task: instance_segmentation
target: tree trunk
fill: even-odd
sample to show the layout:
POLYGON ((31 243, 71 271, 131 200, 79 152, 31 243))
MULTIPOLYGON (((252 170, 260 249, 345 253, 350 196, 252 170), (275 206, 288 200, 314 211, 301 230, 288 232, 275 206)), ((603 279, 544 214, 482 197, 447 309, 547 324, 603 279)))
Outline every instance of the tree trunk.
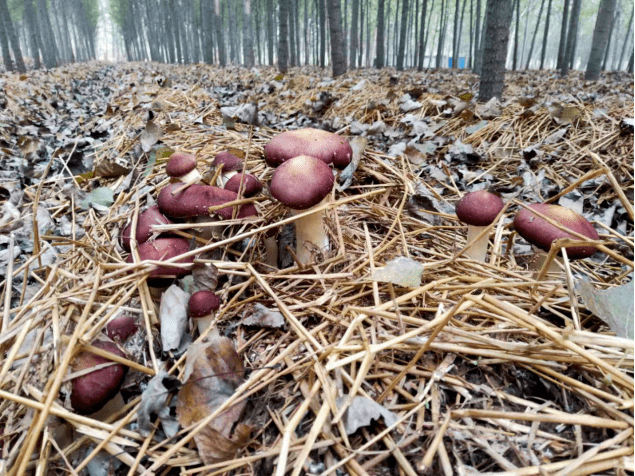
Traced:
POLYGON ((296 56, 295 33, 295 27, 293 11, 294 10, 293 5, 296 1, 292 0, 288 4, 288 8, 287 12, 288 16, 289 46, 289 66, 293 67, 296 66, 296 56))
POLYGON ((531 59, 533 52, 536 37, 538 32, 544 6, 544 1, 546 0, 541 0, 541 2, 538 17, 532 38, 528 55, 526 60, 525 69, 528 70, 531 59))
MULTIPOLYGON (((426 27, 425 37, 423 45, 423 47, 424 55, 427 48, 427 44, 430 37, 430 31, 431 31, 430 27, 433 15, 431 14, 434 10, 435 0, 432 0, 432 2, 430 8, 430 14, 428 15, 428 19, 426 27)), ((429 55, 428 67, 431 67, 432 55, 429 55)), ((425 62, 425 57, 424 60, 425 62)))
POLYGON ((551 10, 552 4, 552 0, 548 0, 548 5, 546 17, 546 21, 544 30, 540 64, 540 70, 544 69, 544 64, 545 60, 547 45, 548 35, 550 24, 551 10))
POLYGON ((564 0, 563 14, 561 24, 560 39, 559 43, 557 64, 556 68, 560 70, 566 54, 566 44, 568 24, 569 8, 571 0, 564 0))
POLYGON ((243 0, 243 49, 244 63, 245 67, 250 68, 254 66, 255 61, 254 57, 253 40, 251 5, 251 0, 243 0))
POLYGON ((631 10, 631 14, 627 29, 626 34, 622 48, 618 63, 616 68, 618 71, 621 67, 623 60, 627 47, 629 39, 632 38, 631 32, 631 28, 633 24, 633 10, 631 10))
MULTIPOLYGON (((457 65, 458 65, 459 60, 460 56, 461 36, 462 38, 463 23, 466 5, 467 4, 467 0, 463 0, 463 5, 461 11, 461 15, 459 24, 459 28, 457 41, 456 48, 456 54, 455 54, 457 65)), ((453 64, 454 66, 454 61, 453 64)))
POLYGON ((377 15, 377 24, 376 47, 376 68, 383 68, 385 64, 385 53, 384 49, 385 43, 384 36, 385 28, 384 21, 385 23, 384 12, 384 0, 378 0, 377 15))
POLYGON ((484 52, 484 41, 487 28, 487 24, 489 12, 488 9, 489 2, 490 1, 486 0, 484 17, 482 26, 480 32, 477 32, 477 36, 479 37, 479 47, 476 54, 475 59, 476 64, 474 73, 480 74, 482 69, 483 56, 484 52))
POLYGON ((609 39, 609 33, 611 21, 613 17, 616 4, 616 0, 602 0, 599 7, 594 30, 590 55, 585 75, 585 79, 595 81, 599 79, 602 59, 609 39))
POLYGON ((627 68, 627 72, 631 74, 633 74, 634 70, 634 62, 635 52, 635 48, 634 46, 631 50, 631 54, 630 55, 628 64, 627 68))
MULTIPOLYGON (((6 33, 7 38, 11 46, 17 70, 21 73, 26 73, 26 68, 23 59, 18 37, 12 23, 6 0, 0 0, 0 21, 3 25, 3 29, 6 33)), ((4 57, 4 50, 3 55, 4 57)))
POLYGON ((512 70, 517 70, 518 58, 519 32, 520 18, 520 0, 515 0, 515 5, 514 3, 516 21, 515 24, 514 42, 513 57, 512 66, 512 70))
POLYGON ((485 39, 482 70, 479 88, 479 101, 485 102, 495 96, 501 99, 504 86, 505 65, 508 47, 509 32, 512 13, 511 8, 511 2, 508 0, 488 0, 487 5, 486 34, 485 39))
POLYGON ((278 50, 278 70, 282 73, 286 73, 288 68, 288 26, 289 8, 291 0, 279 0, 279 10, 278 25, 279 29, 278 50))
POLYGON ((274 65, 274 45, 275 43, 274 38, 275 32, 274 34, 273 15, 274 15, 273 8, 273 0, 266 0, 266 13, 265 11, 267 22, 267 39, 268 57, 268 61, 269 65, 274 65))
POLYGON ((363 0, 357 0, 359 3, 359 30, 358 39, 359 37, 357 52, 358 50, 356 61, 357 67, 361 68, 363 64, 362 61, 364 49, 363 47, 364 43, 364 24, 365 14, 367 17, 367 12, 364 8, 363 0))
POLYGON ((237 34, 236 29, 236 22, 235 11, 233 2, 225 2, 223 6, 224 10, 224 14, 228 19, 228 34, 229 56, 229 63, 237 63, 237 57, 236 38, 237 34))
POLYGON ((575 55, 575 49, 577 41, 577 33, 582 1, 580 0, 573 0, 573 4, 570 17, 567 37, 566 52, 560 72, 561 76, 563 77, 567 76, 569 69, 572 67, 575 55))
POLYGON ((445 10, 445 0, 442 0, 441 5, 441 11, 439 15, 439 38, 437 46, 437 50, 435 67, 438 69, 441 67, 442 57, 442 53, 444 40, 445 20, 444 22, 445 10))
POLYGON ((38 31, 37 20, 33 4, 33 0, 25 0, 25 13, 26 21, 29 32, 29 37, 30 47, 32 51, 32 55, 34 60, 34 66, 36 70, 41 68, 38 38, 38 31))
POLYGON ((457 49, 459 24, 459 20, 460 0, 455 0, 455 4, 454 21, 453 30, 452 53, 452 69, 458 69, 458 61, 456 57, 457 53, 457 49))
POLYGON ((481 0, 477 0, 476 5, 475 25, 474 38, 474 50, 473 54, 474 60, 473 70, 476 72, 478 65, 478 56, 480 49, 481 27, 481 0))
POLYGON ((408 0, 402 0, 401 13, 400 31, 398 52, 397 59, 396 69, 399 71, 403 71, 404 67, 404 59, 406 38, 407 28, 408 0))
POLYGON ((0 15, 0 45, 2 50, 2 54, 4 66, 6 71, 12 71, 14 70, 10 52, 9 41, 6 34, 6 29, 4 26, 4 15, 0 15))
POLYGON ((359 0, 352 0, 352 13, 350 35, 350 60, 349 62, 351 70, 356 68, 357 57, 358 39, 358 28, 359 6, 359 0))
MULTIPOLYGON (((604 71, 607 69, 607 65, 611 43, 617 20, 619 13, 619 8, 615 9, 614 7, 615 12, 611 21, 609 30, 608 37, 602 63, 601 70, 604 71)), ((598 12, 598 19, 599 17, 599 10, 598 12)), ((600 3, 600 8, 602 5, 600 3)), ((595 44, 593 42, 592 46, 595 44)), ((597 26, 597 20, 596 23, 597 26)))
POLYGON ((345 43, 341 23, 341 7, 340 0, 328 0, 328 11, 331 51, 331 64, 333 72, 333 76, 336 77, 346 73, 346 56, 345 43))
POLYGON ((219 63, 221 67, 225 66, 227 62, 226 51, 225 44, 222 31, 221 8, 221 0, 215 0, 214 24, 215 28, 216 36, 216 40, 218 47, 218 53, 219 63))
POLYGON ((423 64, 425 56, 425 22, 427 6, 427 0, 423 0, 423 4, 421 14, 419 36, 418 49, 417 70, 422 72, 423 68, 423 64))
POLYGON ((319 64, 321 68, 325 68, 326 54, 326 19, 325 0, 317 0, 318 5, 319 25, 320 39, 319 60, 319 64))
POLYGON ((469 59, 467 67, 472 70, 473 61, 472 57, 473 51, 473 37, 474 39, 473 22, 474 11, 473 4, 473 0, 470 0, 470 15, 469 26, 470 24, 469 33, 469 50, 468 55, 469 59))

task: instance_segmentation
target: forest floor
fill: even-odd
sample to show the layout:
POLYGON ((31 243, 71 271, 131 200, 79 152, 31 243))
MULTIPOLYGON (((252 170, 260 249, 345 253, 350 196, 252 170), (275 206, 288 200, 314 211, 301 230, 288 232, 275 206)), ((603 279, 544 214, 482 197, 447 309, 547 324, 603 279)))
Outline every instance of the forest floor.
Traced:
POLYGON ((299 474, 622 475, 633 471, 633 251, 633 77, 606 72, 598 82, 584 82, 579 72, 561 80, 555 72, 508 72, 503 102, 475 103, 479 77, 467 71, 356 70, 334 80, 317 68, 294 68, 282 76, 273 69, 216 68, 204 65, 118 64, 92 63, 0 77, 0 269, 3 293, 0 348, 5 354, 0 371, 0 472, 46 474, 175 474, 299 474), (265 192, 253 200, 260 214, 256 219, 229 222, 215 240, 196 239, 187 223, 166 228, 199 246, 193 274, 165 291, 147 285, 148 264, 128 263, 117 238, 125 224, 153 201, 166 183, 165 159, 173 150, 195 154, 204 179, 212 180, 211 160, 224 149, 245 158, 246 169, 265 184, 265 192), (293 262, 293 217, 266 192, 273 170, 263 161, 263 147, 276 133, 301 127, 319 127, 348 136, 355 152, 354 166, 339 173, 330 201, 322 206, 332 248, 303 269, 293 262), (139 329, 121 345, 129 371, 121 391, 126 404, 106 418, 77 415, 69 403, 74 354, 88 348, 112 317, 133 316, 139 329), (562 261, 558 273, 541 273, 533 250, 512 228, 514 213, 533 202, 558 203, 585 215, 601 235, 592 258, 562 261), (492 227, 487 263, 465 257, 466 227, 455 217, 454 206, 464 194, 481 188, 500 193, 507 207, 492 227), (194 342, 179 330, 186 292, 215 287, 223 302, 214 322, 223 338, 210 331, 194 342), (265 265, 264 233, 279 226, 280 271, 265 265))

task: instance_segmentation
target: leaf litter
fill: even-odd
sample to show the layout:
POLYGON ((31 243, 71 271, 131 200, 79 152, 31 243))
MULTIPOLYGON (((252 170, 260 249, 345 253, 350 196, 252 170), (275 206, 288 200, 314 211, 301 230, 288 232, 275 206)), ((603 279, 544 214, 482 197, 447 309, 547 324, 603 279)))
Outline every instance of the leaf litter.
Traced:
MULTIPOLYGON (((522 467, 530 475, 592 465, 595 474, 608 474, 632 454, 633 342, 618 336, 629 314, 613 310, 614 322, 569 287, 586 278, 597 294, 628 285, 633 269, 633 78, 607 72, 600 83, 587 83, 575 72, 563 80, 552 72, 508 72, 503 100, 485 105, 456 99, 475 89, 478 79, 468 71, 430 70, 426 73, 362 70, 331 80, 319 68, 292 68, 282 77, 272 68, 216 68, 206 65, 108 64, 90 63, 3 77, 3 105, 0 111, 1 190, 0 271, 4 284, 1 344, 6 356, 1 376, 4 465, 31 466, 47 474, 62 474, 65 461, 40 435, 49 430, 38 423, 44 388, 57 398, 43 412, 77 437, 58 442, 72 468, 84 467, 95 457, 81 449, 96 442, 113 458, 137 471, 236 474, 271 474, 276 466, 322 468, 323 473, 380 474, 398 466, 406 475, 430 461, 434 472, 453 465, 472 473, 522 467), (165 182, 166 150, 195 153, 200 172, 207 172, 216 153, 228 149, 242 151, 248 170, 268 184, 272 171, 262 160, 262 147, 278 131, 310 126, 365 138, 358 164, 344 175, 325 216, 333 247, 320 263, 304 270, 293 265, 293 226, 280 226, 279 243, 286 266, 275 272, 265 266, 261 227, 289 218, 267 195, 257 205, 262 219, 225 228, 221 245, 212 240, 194 263, 196 278, 182 278, 181 289, 215 288, 223 301, 215 326, 228 337, 197 338, 180 357, 165 351, 162 338, 160 289, 148 287, 142 265, 128 264, 116 239, 128 219, 153 201, 165 182), (489 262, 481 265, 457 254, 465 245, 466 230, 454 214, 454 205, 466 192, 488 188, 518 202, 547 201, 578 207, 595 224, 606 250, 589 259, 570 263, 562 278, 537 282, 526 263, 530 247, 510 229, 515 203, 492 231, 489 262), (127 354, 130 368, 124 386, 127 405, 111 422, 81 420, 63 405, 65 395, 54 384, 68 373, 65 351, 100 334, 111 314, 120 310, 133 314, 145 331, 127 354), (367 278, 400 256, 424 267, 413 288, 367 278), (176 437, 165 427, 175 417, 166 402, 179 400, 157 376, 167 376, 191 388, 176 437), (366 419, 350 409, 357 431, 333 421, 341 398, 378 411, 366 419), (239 326, 257 305, 284 316, 285 327, 239 326), (112 202, 90 202, 104 186, 112 191, 112 202), (153 386, 172 395, 148 405, 153 386), (142 397, 142 428, 130 422, 142 397), (579 448, 579 440, 595 446, 612 440, 611 447, 579 448), (215 413, 222 417, 199 427, 196 422, 215 413)), ((182 223, 170 230, 197 242, 182 223)))

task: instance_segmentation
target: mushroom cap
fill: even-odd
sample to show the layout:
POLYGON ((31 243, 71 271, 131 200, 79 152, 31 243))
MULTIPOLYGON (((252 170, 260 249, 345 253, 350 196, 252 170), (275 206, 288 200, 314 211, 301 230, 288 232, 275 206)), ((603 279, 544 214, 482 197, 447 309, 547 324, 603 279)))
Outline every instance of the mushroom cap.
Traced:
POLYGON ((131 316, 124 315, 120 315, 110 320, 106 325, 106 335, 114 341, 119 340, 124 341, 136 332, 138 328, 135 318, 131 316))
POLYGON ((171 155, 166 165, 166 174, 171 177, 182 177, 196 168, 196 160, 194 155, 177 152, 171 155))
MULTIPOLYGON (((171 224, 174 223, 162 214, 158 206, 153 206, 140 213, 137 220, 136 239, 139 244, 146 242, 153 234, 151 227, 155 225, 171 224)), ((123 230, 120 237, 120 243, 123 249, 130 253, 131 248, 130 245, 132 222, 130 222, 123 230)))
POLYGON ((263 187, 260 181, 255 176, 248 174, 237 173, 230 178, 225 184, 224 188, 233 192, 238 193, 241 182, 241 178, 244 183, 243 188, 243 197, 250 197, 259 193, 262 191, 263 187))
POLYGON ((288 160, 281 164, 274 172, 269 188, 272 196, 288 207, 299 210, 306 210, 316 205, 328 195, 332 189, 334 182, 334 177, 329 166, 315 157, 303 155, 288 160))
POLYGON ((469 193, 462 197, 456 205, 456 213, 458 218, 462 222, 472 226, 487 226, 491 224, 503 208, 504 204, 500 197, 485 190, 478 191, 469 193))
MULTIPOLYGON (((184 186, 180 183, 176 183, 168 185, 161 190, 158 196, 157 201, 158 206, 165 215, 176 218, 186 218, 204 215, 209 215, 208 208, 212 206, 216 206, 236 200, 238 196, 235 192, 212 186, 197 184, 191 185, 173 196, 172 191, 184 186)), ((257 211, 253 204, 241 205, 237 217, 239 219, 257 215, 257 211)), ((213 212, 223 219, 232 219, 233 207, 226 207, 213 212)))
MULTIPOLYGON (((112 398, 118 393, 128 368, 116 362, 114 365, 108 366, 75 378, 72 382, 72 390, 70 399, 72 408, 79 414, 85 415, 93 413, 99 410, 112 398)), ((75 357, 72 366, 74 371, 84 370, 101 364, 113 362, 108 359, 84 350, 75 357)), ((94 341, 91 345, 122 357, 126 357, 113 341, 94 341)))
POLYGON ((264 147, 265 159, 268 165, 275 167, 292 158, 303 155, 308 155, 316 158, 327 164, 332 164, 339 169, 343 169, 350 163, 352 156, 352 149, 347 140, 343 137, 327 131, 311 128, 306 128, 297 130, 284 132, 276 136, 264 147))
MULTIPOLYGON (((562 230, 533 214, 531 210, 541 213, 565 227, 583 235, 593 240, 599 239, 599 235, 591 223, 575 211, 558 205, 548 204, 529 204, 529 209, 523 208, 518 211, 514 219, 514 227, 517 232, 530 243, 545 251, 549 250, 553 241, 562 238, 577 238, 562 230)), ((567 256, 571 259, 581 259, 592 255, 597 250, 592 246, 577 246, 567 248, 567 256)))
MULTIPOLYGON (((141 260, 149 260, 164 261, 188 252, 190 249, 189 240, 179 237, 166 237, 161 238, 141 244, 138 248, 139 255, 141 260)), ((152 278, 159 276, 179 276, 189 274, 190 270, 167 265, 165 266, 160 266, 150 272, 149 277, 152 278)), ((177 263, 193 263, 194 256, 177 260, 177 263)), ((126 260, 130 264, 134 259, 131 253, 126 260)))
POLYGON ((243 166, 243 160, 228 151, 223 151, 216 155, 212 163, 212 167, 217 167, 223 164, 223 172, 226 172, 242 170, 243 166))
POLYGON ((204 317, 219 309, 220 305, 220 299, 217 294, 212 291, 206 290, 195 292, 190 298, 188 308, 188 315, 193 318, 199 318, 204 317))

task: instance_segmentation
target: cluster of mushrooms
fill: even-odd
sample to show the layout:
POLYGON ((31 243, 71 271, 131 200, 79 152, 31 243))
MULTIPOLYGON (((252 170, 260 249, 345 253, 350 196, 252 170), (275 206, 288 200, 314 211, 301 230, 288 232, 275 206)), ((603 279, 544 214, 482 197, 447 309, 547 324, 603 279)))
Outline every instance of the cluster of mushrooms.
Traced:
MULTIPOLYGON (((258 212, 253 203, 245 203, 240 200, 261 193, 263 187, 257 178, 245 172, 242 160, 229 152, 220 152, 212 163, 214 175, 210 185, 202 184, 195 157, 185 153, 173 153, 166 164, 166 173, 174 180, 160 191, 156 204, 139 214, 134 232, 130 223, 120 234, 120 244, 129 254, 127 262, 133 262, 133 237, 140 260, 164 261, 175 257, 177 263, 193 263, 193 257, 178 260, 178 256, 190 251, 190 240, 164 232, 155 237, 152 226, 171 224, 173 219, 180 220, 240 219, 257 216, 258 212)), ((268 188, 270 196, 286 206, 293 215, 303 214, 296 221, 296 262, 305 266, 318 254, 329 250, 329 240, 322 221, 322 212, 310 213, 311 209, 328 199, 334 184, 334 172, 330 166, 343 170, 352 160, 352 149, 344 138, 325 131, 309 128, 281 133, 264 147, 265 162, 275 170, 268 188)), ((516 232, 541 250, 548 251, 556 239, 586 237, 592 240, 598 240, 598 234, 590 223, 576 212, 557 205, 531 204, 519 209, 513 223, 516 232)), ((467 193, 456 205, 458 219, 468 225, 466 254, 474 260, 485 261, 491 226, 502 216, 505 206, 500 197, 486 191, 467 193)), ((99 409, 116 394, 124 378, 126 368, 119 363, 74 378, 71 404, 78 413, 91 414, 99 409)), ((220 305, 220 297, 212 290, 203 290, 192 294, 189 303, 189 314, 201 334, 210 326, 214 315, 220 305)), ((189 273, 188 267, 167 265, 155 267, 149 274, 148 283, 152 286, 166 286, 176 278, 189 273)), ((74 368, 80 371, 109 361, 104 358, 84 351, 76 358, 74 368)), ((122 338, 134 331, 134 320, 116 324, 110 323, 106 334, 113 338, 122 338)), ((276 268, 277 249, 275 232, 265 235, 266 263, 276 268)), ((596 250, 591 244, 566 248, 569 259, 589 257, 596 250)), ((112 341, 97 341, 94 345, 120 356, 124 355, 112 341)))

